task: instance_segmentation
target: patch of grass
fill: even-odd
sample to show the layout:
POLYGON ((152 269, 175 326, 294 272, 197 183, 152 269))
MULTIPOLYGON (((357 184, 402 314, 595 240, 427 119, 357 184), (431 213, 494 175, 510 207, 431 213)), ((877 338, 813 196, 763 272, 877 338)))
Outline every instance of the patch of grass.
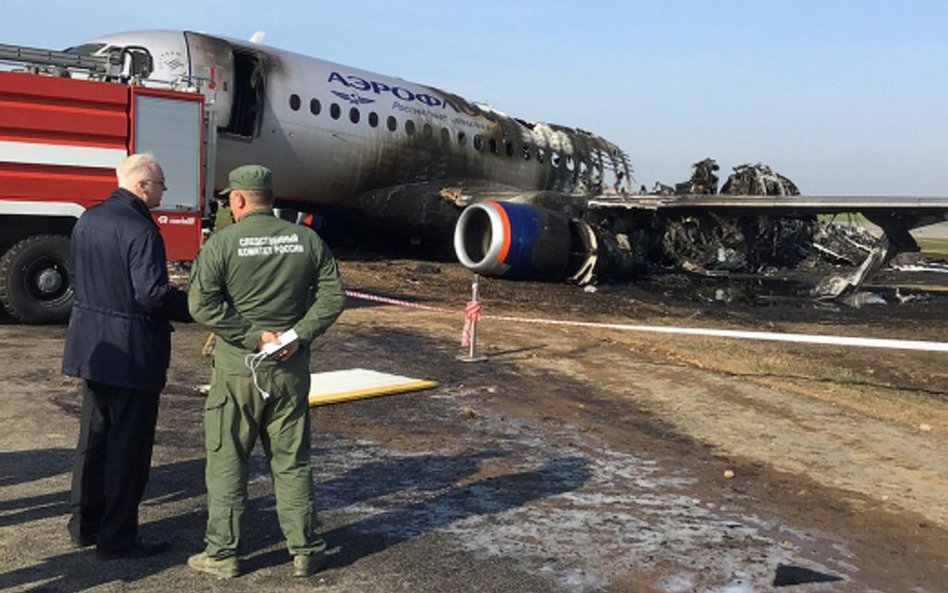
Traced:
POLYGON ((948 256, 948 238, 936 238, 923 237, 917 238, 917 242, 923 254, 933 255, 948 256))
POLYGON ((817 215, 817 219, 821 222, 825 223, 830 222, 834 222, 838 224, 869 224, 869 222, 862 214, 856 213, 840 213, 838 214, 821 214, 817 215))

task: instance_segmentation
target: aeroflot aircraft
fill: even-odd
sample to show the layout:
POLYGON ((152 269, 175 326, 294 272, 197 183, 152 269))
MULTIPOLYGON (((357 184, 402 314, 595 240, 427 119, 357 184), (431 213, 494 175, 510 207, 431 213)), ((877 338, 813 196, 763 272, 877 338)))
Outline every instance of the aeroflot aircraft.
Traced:
MULTIPOLYGON (((329 214, 327 218, 357 215, 364 224, 448 242, 464 205, 488 199, 554 203, 557 211, 583 197, 625 192, 631 175, 627 157, 617 146, 589 132, 517 119, 438 89, 252 43, 186 31, 136 31, 103 36, 67 51, 77 53, 102 53, 112 46, 138 46, 146 48, 154 59, 154 69, 145 84, 176 82, 195 85, 205 94, 218 126, 216 185, 224 188, 228 170, 243 163, 261 163, 273 169, 276 197, 283 206, 329 214)), ((474 226, 504 222, 498 238, 507 251, 479 269, 486 273, 540 276, 551 274, 549 262, 535 261, 531 252, 544 251, 555 260, 555 275, 566 277, 571 238, 567 223, 559 234, 556 254, 536 246, 551 239, 536 222, 518 228, 544 210, 533 206, 523 213, 504 203, 473 215, 474 226), (523 234, 512 241, 502 233, 523 234), (522 253, 512 253, 522 244, 522 253)), ((486 251, 475 257, 484 261, 486 251)))
MULTIPOLYGON (((324 214, 364 225, 452 244, 460 261, 474 271, 496 276, 575 280, 581 282, 626 275, 655 240, 643 238, 656 230, 655 212, 664 204, 629 200, 630 167, 626 153, 611 142, 582 130, 512 118, 488 106, 430 87, 248 42, 186 31, 138 31, 103 36, 68 51, 101 54, 111 47, 139 46, 148 50, 155 63, 145 84, 173 83, 196 87, 204 94, 217 126, 216 188, 224 187, 229 169, 247 163, 261 163, 273 169, 278 205, 324 214)), ((821 209, 853 211, 826 202, 821 209)), ((721 197, 719 208, 736 207, 721 197)))

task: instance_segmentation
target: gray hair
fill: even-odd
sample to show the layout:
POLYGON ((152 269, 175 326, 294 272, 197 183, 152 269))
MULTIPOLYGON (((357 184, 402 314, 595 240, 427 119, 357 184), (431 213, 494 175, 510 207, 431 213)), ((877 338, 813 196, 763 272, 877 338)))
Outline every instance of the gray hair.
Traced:
POLYGON ((153 155, 149 153, 139 153, 130 155, 121 161, 116 169, 116 173, 120 186, 125 187, 128 182, 135 182, 149 175, 154 167, 159 165, 153 155))

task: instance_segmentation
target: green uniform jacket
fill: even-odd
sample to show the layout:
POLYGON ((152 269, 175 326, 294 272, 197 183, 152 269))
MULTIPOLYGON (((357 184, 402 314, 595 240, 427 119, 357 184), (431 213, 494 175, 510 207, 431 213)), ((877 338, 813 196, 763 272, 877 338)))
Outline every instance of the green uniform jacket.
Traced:
MULTIPOLYGON (((343 310, 345 297, 336 264, 328 248, 315 232, 308 228, 279 219, 268 209, 249 212, 237 223, 213 234, 201 250, 193 264, 188 301, 190 311, 195 320, 215 333, 219 339, 215 347, 215 367, 229 373, 250 374, 243 357, 256 350, 263 331, 284 331, 293 328, 302 340, 302 354, 308 363, 308 343, 327 329, 343 310)), ((263 364, 276 364, 273 360, 263 364)))

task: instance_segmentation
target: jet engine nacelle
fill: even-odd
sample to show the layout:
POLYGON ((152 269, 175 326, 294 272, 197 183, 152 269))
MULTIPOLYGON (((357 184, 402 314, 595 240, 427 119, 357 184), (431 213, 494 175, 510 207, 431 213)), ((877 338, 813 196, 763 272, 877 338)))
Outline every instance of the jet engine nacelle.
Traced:
POLYGON ((467 207, 461 214, 455 228, 454 247, 459 261, 470 270, 486 276, 516 279, 589 281, 596 258, 596 236, 584 221, 570 218, 556 211, 532 205, 511 202, 485 201, 467 207))

